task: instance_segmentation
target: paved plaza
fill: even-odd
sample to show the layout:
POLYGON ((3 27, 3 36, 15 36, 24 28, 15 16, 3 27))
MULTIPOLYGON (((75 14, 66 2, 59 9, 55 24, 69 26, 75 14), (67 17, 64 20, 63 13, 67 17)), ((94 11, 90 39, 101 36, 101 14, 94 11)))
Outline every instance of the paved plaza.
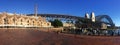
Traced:
POLYGON ((112 36, 84 36, 69 34, 61 34, 63 33, 58 34, 53 32, 46 32, 34 29, 0 29, 0 45, 119 45, 120 44, 119 41, 120 43, 120 38, 115 36, 111 37, 112 36))

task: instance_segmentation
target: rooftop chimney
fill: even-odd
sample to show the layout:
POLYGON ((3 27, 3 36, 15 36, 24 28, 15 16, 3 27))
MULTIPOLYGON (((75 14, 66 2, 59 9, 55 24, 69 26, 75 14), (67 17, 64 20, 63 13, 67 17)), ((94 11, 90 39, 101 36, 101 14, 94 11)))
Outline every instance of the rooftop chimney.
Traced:
POLYGON ((35 15, 33 15, 37 17, 37 15, 38 7, 36 3, 34 8, 35 12, 34 11, 35 15))

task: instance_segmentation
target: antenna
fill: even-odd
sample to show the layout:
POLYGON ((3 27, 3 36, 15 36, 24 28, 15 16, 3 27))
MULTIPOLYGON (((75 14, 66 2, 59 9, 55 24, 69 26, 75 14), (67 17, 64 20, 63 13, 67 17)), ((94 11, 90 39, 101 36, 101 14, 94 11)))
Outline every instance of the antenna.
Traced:
POLYGON ((35 15, 33 15, 37 17, 37 15, 38 7, 36 3, 34 8, 35 12, 34 11, 35 15))

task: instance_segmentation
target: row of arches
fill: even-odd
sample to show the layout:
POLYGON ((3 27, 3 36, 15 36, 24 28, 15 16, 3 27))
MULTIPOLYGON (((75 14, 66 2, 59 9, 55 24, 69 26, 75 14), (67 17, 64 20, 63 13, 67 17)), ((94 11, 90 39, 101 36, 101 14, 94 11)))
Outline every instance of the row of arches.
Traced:
POLYGON ((16 26, 29 27, 44 27, 51 26, 51 23, 50 23, 46 21, 42 21, 42 20, 46 20, 46 19, 39 16, 40 17, 31 16, 27 16, 13 15, 0 15, 0 25, 3 26, 16 26))

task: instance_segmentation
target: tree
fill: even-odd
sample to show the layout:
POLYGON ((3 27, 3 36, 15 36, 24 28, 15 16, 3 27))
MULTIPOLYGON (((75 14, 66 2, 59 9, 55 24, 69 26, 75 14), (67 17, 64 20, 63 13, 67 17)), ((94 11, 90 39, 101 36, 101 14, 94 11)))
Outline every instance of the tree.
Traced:
POLYGON ((52 26, 57 27, 62 27, 63 25, 63 24, 60 20, 56 19, 54 21, 50 21, 52 26))

